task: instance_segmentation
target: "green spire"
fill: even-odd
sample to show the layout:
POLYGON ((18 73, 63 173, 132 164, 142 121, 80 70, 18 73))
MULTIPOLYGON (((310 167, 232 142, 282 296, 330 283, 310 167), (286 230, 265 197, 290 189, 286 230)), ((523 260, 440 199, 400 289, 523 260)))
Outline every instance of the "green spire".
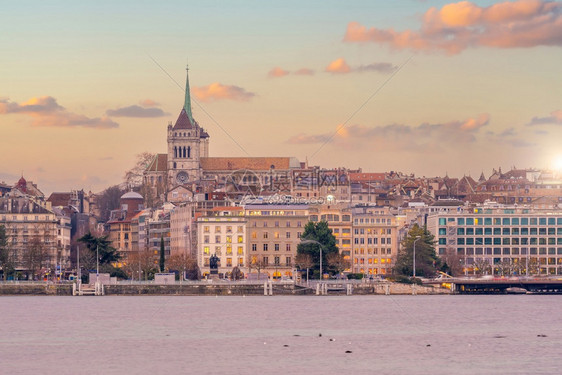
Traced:
POLYGON ((187 73, 186 76, 186 80, 185 97, 184 108, 188 116, 190 121, 192 124, 194 123, 192 115, 191 105, 190 92, 189 79, 189 75, 188 73, 189 69, 187 65, 186 69, 187 73))

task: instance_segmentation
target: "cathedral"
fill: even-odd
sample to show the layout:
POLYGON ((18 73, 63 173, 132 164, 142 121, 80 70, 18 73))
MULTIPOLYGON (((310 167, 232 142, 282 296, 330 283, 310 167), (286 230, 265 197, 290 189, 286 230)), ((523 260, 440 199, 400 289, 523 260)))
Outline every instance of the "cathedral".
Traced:
POLYGON ((228 193, 228 182, 241 175, 243 179, 242 183, 260 193, 267 187, 271 187, 274 181, 280 186, 284 186, 282 190, 289 192, 291 187, 286 184, 290 177, 291 171, 304 167, 295 157, 209 157, 209 143, 210 137, 206 130, 199 125, 192 114, 189 80, 187 73, 186 82, 184 104, 175 123, 170 122, 167 127, 167 154, 157 154, 147 167, 144 173, 144 184, 152 187, 158 196, 166 195, 170 191, 180 188, 189 190, 192 194, 210 190, 228 193))

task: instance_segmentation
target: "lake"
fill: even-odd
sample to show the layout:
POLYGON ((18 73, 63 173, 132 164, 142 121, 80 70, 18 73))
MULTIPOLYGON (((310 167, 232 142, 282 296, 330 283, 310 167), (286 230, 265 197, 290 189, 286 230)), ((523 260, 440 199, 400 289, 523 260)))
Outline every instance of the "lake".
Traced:
POLYGON ((559 374, 562 342, 562 296, 528 295, 497 295, 379 296, 256 296, 250 297, 132 296, 74 297, 0 297, 0 372, 6 374, 95 374, 365 374, 559 374))

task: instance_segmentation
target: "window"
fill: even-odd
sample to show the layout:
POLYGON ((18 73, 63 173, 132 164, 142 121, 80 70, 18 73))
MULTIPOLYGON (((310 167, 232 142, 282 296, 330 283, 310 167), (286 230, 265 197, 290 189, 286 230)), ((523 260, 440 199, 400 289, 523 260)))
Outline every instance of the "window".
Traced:
POLYGON ((210 251, 209 246, 205 246, 204 249, 204 253, 205 255, 209 255, 210 253, 210 251))
POLYGON ((263 244, 263 251, 268 251, 268 244, 263 244))
POLYGON ((226 253, 227 255, 231 255, 232 253, 232 247, 231 245, 227 245, 226 249, 226 253))
POLYGON ((264 265, 268 265, 269 263, 268 257, 266 256, 265 256, 262 258, 263 262, 264 265))
POLYGON ((252 244, 252 251, 257 251, 257 244, 252 244))
POLYGON ((243 236, 239 235, 238 237, 237 235, 237 242, 239 243, 243 243, 243 236))
POLYGON ((291 266, 291 256, 290 258, 289 256, 285 258, 286 262, 285 261, 286 266, 291 266))
POLYGON ((274 257, 275 266, 276 265, 280 265, 280 258, 281 257, 278 256, 274 257))
POLYGON ((219 226, 215 226, 215 233, 221 233, 221 227, 219 226))
POLYGON ((215 236, 215 243, 221 243, 221 236, 219 235, 220 236, 215 236))
POLYGON ((237 249, 237 254, 239 255, 243 255, 243 248, 242 246, 238 246, 237 249))
POLYGON ((232 236, 226 236, 226 242, 228 243, 232 243, 232 236))
POLYGON ((279 251, 279 244, 275 243, 277 244, 274 244, 274 251, 279 251))
POLYGON ((268 232, 264 232, 263 234, 263 238, 266 239, 268 238, 268 232))
POLYGON ((291 251, 291 244, 286 244, 286 251, 291 251))

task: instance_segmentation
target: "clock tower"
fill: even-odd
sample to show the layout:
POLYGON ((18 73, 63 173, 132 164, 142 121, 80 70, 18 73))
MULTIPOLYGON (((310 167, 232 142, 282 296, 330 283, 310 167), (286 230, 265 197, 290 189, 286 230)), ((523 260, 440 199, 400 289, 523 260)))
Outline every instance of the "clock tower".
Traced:
POLYGON ((201 179, 201 173, 200 158, 204 157, 208 157, 209 143, 209 135, 193 118, 191 108, 189 77, 187 72, 184 106, 181 111, 175 125, 169 124, 167 138, 168 150, 167 163, 169 187, 180 185, 196 183, 201 179))

